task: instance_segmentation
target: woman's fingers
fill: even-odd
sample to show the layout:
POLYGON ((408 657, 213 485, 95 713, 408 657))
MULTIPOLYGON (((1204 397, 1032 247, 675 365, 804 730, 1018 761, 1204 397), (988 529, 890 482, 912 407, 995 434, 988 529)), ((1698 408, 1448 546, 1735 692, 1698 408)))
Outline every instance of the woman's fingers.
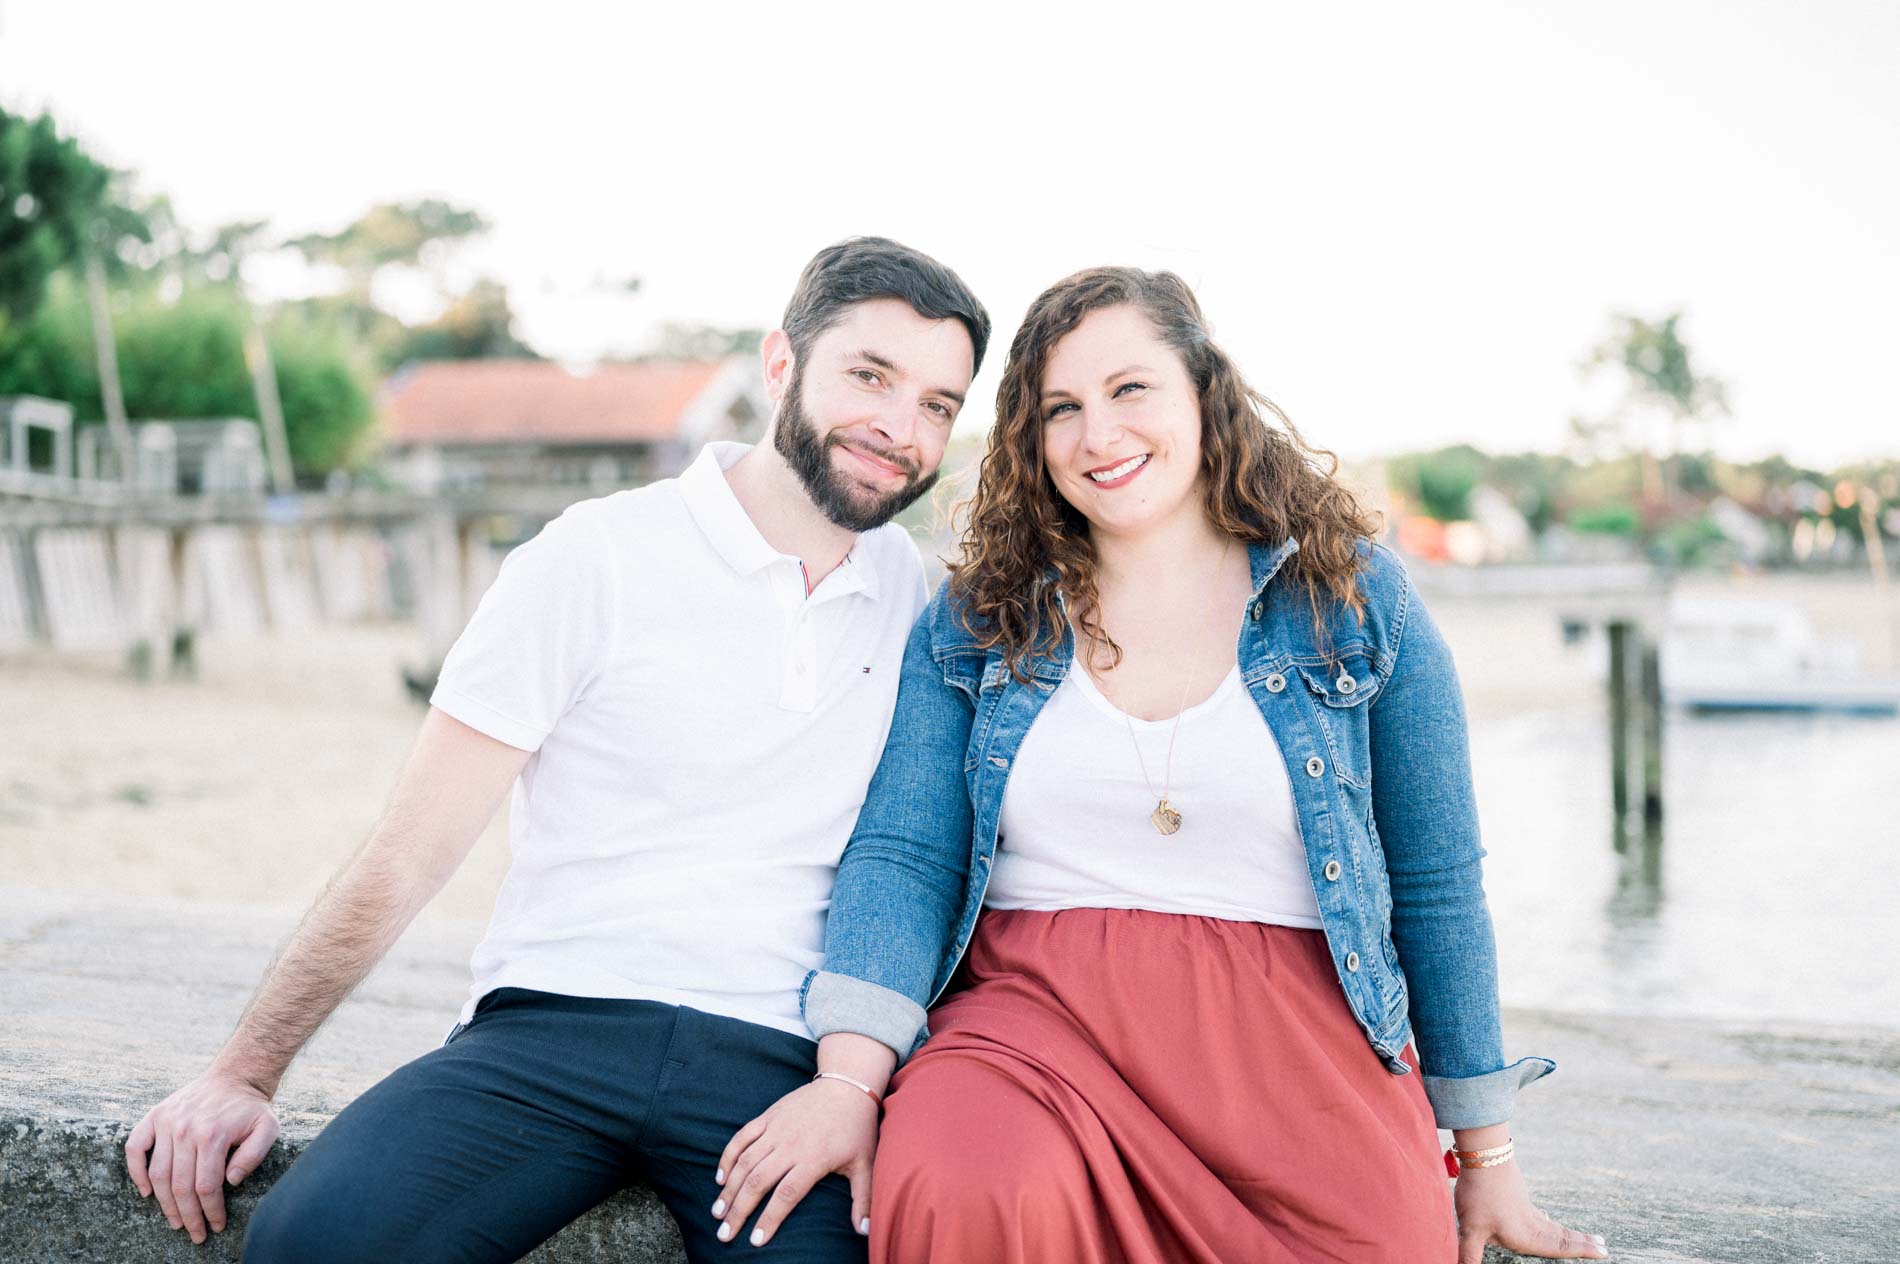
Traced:
MULTIPOLYGON (((743 1178, 730 1173, 727 1189, 728 1206, 717 1234, 720 1241, 731 1241, 767 1194, 776 1187, 792 1168, 792 1161, 783 1152, 773 1151, 757 1162, 743 1178)), ((743 1155, 739 1163, 746 1163, 743 1155)))
POLYGON ((778 1182, 776 1188, 762 1210, 749 1240, 753 1246, 762 1246, 770 1241, 777 1228, 825 1173, 810 1164, 792 1166, 778 1182))
POLYGON ((765 1132, 769 1112, 748 1122, 731 1139, 720 1156, 715 1173, 715 1182, 724 1187, 742 1153, 765 1132))
POLYGON ((1570 1229, 1544 1215, 1543 1222, 1533 1236, 1533 1241, 1525 1246, 1513 1248, 1552 1258, 1608 1258, 1608 1252, 1602 1238, 1570 1229))
POLYGON ((852 1207, 851 1216, 853 1225, 861 1235, 868 1235, 873 1171, 871 1163, 861 1162, 852 1164, 847 1173, 850 1186, 852 1207))

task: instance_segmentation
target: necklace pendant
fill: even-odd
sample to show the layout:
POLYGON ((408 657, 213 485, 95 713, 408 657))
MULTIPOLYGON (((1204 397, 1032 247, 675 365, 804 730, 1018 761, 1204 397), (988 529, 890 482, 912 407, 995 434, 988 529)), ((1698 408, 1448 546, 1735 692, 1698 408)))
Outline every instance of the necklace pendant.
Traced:
POLYGON ((1157 832, 1165 836, 1172 835, 1180 829, 1183 819, 1180 813, 1170 806, 1168 799, 1163 796, 1150 816, 1150 820, 1157 832))

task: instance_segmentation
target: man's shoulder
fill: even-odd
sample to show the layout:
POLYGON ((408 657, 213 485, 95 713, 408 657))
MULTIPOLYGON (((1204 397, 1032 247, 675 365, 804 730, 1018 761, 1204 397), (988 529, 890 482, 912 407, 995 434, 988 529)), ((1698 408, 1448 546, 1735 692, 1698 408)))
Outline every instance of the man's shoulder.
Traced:
POLYGON ((547 544, 562 550, 587 553, 604 563, 610 560, 622 564, 639 559, 646 547, 677 538, 673 533, 685 523, 686 513, 674 478, 575 502, 542 529, 547 544))
POLYGON ((904 602, 907 628, 923 609, 928 594, 924 565, 916 541, 907 530, 897 523, 887 523, 868 532, 861 533, 855 552, 873 571, 879 592, 904 602))
POLYGON ((923 570, 921 555, 914 538, 906 528, 895 522, 889 522, 860 534, 859 539, 869 562, 878 569, 880 573, 908 579, 913 576, 921 577, 923 570))

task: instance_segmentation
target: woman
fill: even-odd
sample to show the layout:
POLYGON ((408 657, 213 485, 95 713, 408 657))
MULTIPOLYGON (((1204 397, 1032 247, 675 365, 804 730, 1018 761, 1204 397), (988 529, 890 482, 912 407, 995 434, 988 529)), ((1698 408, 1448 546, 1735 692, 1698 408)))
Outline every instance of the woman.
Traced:
MULTIPOLYGON (((1603 1258, 1602 1242, 1556 1225, 1533 1207, 1513 1159, 1508 1125, 1517 1088, 1554 1069, 1543 1059, 1504 1064, 1461 699, 1444 644, 1395 558, 1369 541, 1376 524, 1210 339, 1198 303, 1172 274, 1101 268, 1070 277, 1038 297, 1013 341, 961 559, 912 634, 892 731, 833 893, 826 970, 808 982, 805 1012, 821 1046, 819 1080, 735 1136, 723 1165, 742 1224, 755 1193, 823 1148, 821 1112, 877 1099, 892 1054, 912 1054, 924 1012, 957 974, 928 1039, 890 1083, 870 1212, 872 1258, 908 1261, 1479 1261, 1486 1241, 1552 1256, 1603 1258), (1456 1219, 1433 1125, 1455 1131, 1456 1219)), ((833 1126, 823 1164, 849 1153, 862 1128, 833 1126)))

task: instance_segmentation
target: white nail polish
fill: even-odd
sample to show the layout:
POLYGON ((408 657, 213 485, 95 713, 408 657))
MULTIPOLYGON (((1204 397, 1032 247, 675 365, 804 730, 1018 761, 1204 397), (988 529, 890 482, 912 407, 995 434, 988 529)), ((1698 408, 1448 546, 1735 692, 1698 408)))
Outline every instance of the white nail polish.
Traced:
POLYGON ((721 1198, 712 1205, 711 1212, 716 1218, 723 1216, 726 1209, 726 1202, 721 1198))
POLYGON ((726 1178, 724 1168, 716 1169, 715 1176, 715 1183, 723 1186, 726 1178))
POLYGON ((858 1232, 862 1235, 868 1236, 870 1229, 870 1221, 867 1216, 859 1222, 858 1228, 858 1232))
POLYGON ((716 1235, 719 1241, 723 1242, 729 1241, 732 1235, 732 1228, 730 1224, 721 1223, 716 1235))
POLYGON ((751 1235, 749 1240, 752 1246, 757 1247, 764 1245, 765 1238, 762 1230, 755 1229, 751 1235))

